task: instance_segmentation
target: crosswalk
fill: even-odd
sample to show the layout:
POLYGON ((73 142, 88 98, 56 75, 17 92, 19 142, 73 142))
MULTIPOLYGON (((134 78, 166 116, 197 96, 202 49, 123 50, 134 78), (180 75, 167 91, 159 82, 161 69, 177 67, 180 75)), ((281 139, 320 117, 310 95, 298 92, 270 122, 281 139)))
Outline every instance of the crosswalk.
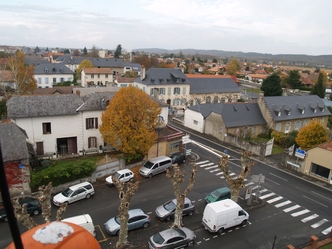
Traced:
MULTIPOLYGON (((305 208, 272 192, 265 188, 258 189, 257 185, 251 189, 256 192, 253 194, 259 196, 259 198, 264 200, 268 203, 288 214, 295 218, 300 218, 302 222, 310 225, 314 229, 322 229, 322 234, 326 235, 330 233, 332 228, 330 220, 325 219, 305 208)), ((223 179, 225 178, 224 173, 219 169, 218 165, 214 164, 207 160, 199 162, 195 163, 200 167, 210 172, 223 179)), ((247 187, 255 184, 245 179, 246 184, 244 185, 247 187)), ((237 175, 231 172, 230 175, 233 179, 237 177, 237 175)))

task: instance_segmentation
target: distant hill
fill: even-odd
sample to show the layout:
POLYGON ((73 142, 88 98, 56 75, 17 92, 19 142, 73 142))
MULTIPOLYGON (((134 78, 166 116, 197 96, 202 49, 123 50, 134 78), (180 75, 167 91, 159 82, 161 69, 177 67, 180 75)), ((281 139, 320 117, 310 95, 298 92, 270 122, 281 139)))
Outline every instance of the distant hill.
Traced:
POLYGON ((138 51, 142 52, 162 54, 164 53, 171 54, 171 53, 176 54, 180 53, 181 50, 184 55, 206 55, 223 58, 229 57, 234 57, 240 59, 254 60, 258 61, 273 62, 288 62, 292 65, 296 65, 303 66, 313 67, 317 66, 321 68, 325 67, 332 68, 332 55, 318 55, 316 56, 300 54, 276 54, 276 55, 264 53, 248 52, 249 53, 234 51, 212 50, 184 49, 177 49, 171 50, 156 48, 145 48, 143 49, 134 49, 131 51, 138 51))

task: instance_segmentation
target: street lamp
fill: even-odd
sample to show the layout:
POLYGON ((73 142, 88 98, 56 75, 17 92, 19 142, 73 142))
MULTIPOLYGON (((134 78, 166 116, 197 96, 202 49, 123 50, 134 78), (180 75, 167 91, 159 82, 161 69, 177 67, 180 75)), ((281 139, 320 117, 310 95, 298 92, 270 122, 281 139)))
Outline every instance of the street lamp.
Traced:
POLYGON ((157 144, 157 148, 156 157, 158 157, 159 145, 159 141, 160 129, 160 125, 164 123, 164 118, 160 115, 158 115, 158 133, 157 144))
POLYGON ((21 192, 23 199, 24 197, 24 177, 23 172, 24 166, 20 160, 19 169, 21 169, 22 183, 22 194, 21 192))

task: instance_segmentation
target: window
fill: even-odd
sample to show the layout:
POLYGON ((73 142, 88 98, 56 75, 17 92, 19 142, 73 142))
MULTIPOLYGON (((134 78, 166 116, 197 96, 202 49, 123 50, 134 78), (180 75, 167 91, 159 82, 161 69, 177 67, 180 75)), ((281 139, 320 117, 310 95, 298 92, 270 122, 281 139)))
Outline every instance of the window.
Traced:
POLYGON ((91 79, 94 79, 94 74, 91 74, 91 79))
POLYGON ((222 97, 220 101, 221 103, 225 103, 225 97, 222 97))
POLYGON ((41 78, 38 78, 38 84, 41 84, 42 82, 41 78))
POLYGON ((200 104, 201 102, 201 100, 200 99, 196 99, 196 104, 200 104))
POLYGON ((174 99, 173 102, 173 106, 178 106, 180 102, 180 100, 178 99, 174 99))
POLYGON ((97 148, 97 138, 95 137, 89 137, 88 140, 88 148, 97 148))
POLYGON ((327 179, 329 178, 330 170, 330 169, 324 167, 316 164, 312 162, 311 169, 310 173, 323 178, 327 179))
POLYGON ((64 78, 62 76, 60 79, 60 82, 64 82, 64 78))
POLYGON ((294 125, 294 130, 299 130, 301 127, 301 121, 296 121, 294 125))
POLYGON ((218 96, 215 96, 213 100, 213 103, 218 103, 218 96))
POLYGON ((171 88, 169 86, 168 91, 168 95, 171 95, 171 88))
POLYGON ((45 78, 45 84, 49 84, 49 78, 45 78))
POLYGON ((72 81, 70 76, 69 78, 68 76, 67 81, 72 81))
POLYGON ((108 74, 105 74, 105 78, 108 79, 108 74))
POLYGON ((198 125, 198 121, 197 120, 193 120, 193 124, 196 125, 198 125))
POLYGON ((53 78, 53 84, 57 83, 56 82, 56 78, 53 78))
POLYGON ((165 95, 165 88, 159 88, 159 94, 161 94, 165 95))
POLYGON ((87 131, 89 129, 98 129, 98 118, 87 118, 86 121, 86 127, 87 131))
POLYGON ((180 142, 179 141, 177 142, 170 143, 170 149, 171 151, 176 150, 178 150, 180 147, 180 142))
POLYGON ((277 123, 276 125, 276 129, 277 131, 281 131, 281 123, 277 123))
POLYGON ((151 97, 154 93, 154 88, 151 88, 150 91, 150 92, 151 97))
POLYGON ((187 94, 186 93, 186 87, 183 87, 183 95, 187 94))
POLYGON ((285 133, 289 133, 290 131, 290 126, 291 126, 290 122, 287 122, 285 128, 285 133))
POLYGON ((175 87, 174 90, 174 94, 180 94, 180 88, 179 87, 175 87))
POLYGON ((43 133, 44 134, 51 134, 51 123, 42 123, 43 133))
POLYGON ((211 103, 211 98, 210 97, 206 97, 206 103, 211 103))
POLYGON ((308 125, 310 121, 308 120, 304 120, 303 123, 303 127, 307 126, 308 125))
POLYGON ((142 90, 143 90, 144 93, 146 91, 144 86, 142 90))
POLYGON ((100 78, 100 74, 97 75, 98 79, 100 78))

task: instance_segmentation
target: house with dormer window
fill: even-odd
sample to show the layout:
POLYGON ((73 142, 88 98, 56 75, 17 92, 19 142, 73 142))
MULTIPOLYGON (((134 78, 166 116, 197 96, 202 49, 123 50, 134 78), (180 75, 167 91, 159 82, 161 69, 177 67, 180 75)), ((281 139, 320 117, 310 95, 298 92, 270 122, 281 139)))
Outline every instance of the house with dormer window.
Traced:
POLYGON ((258 104, 263 116, 267 123, 267 127, 284 133, 288 133, 294 130, 298 130, 305 126, 309 123, 311 119, 316 119, 320 120, 322 125, 325 127, 327 126, 328 119, 330 115, 331 115, 323 101, 320 97, 316 95, 300 96, 282 96, 264 97, 262 92, 258 100, 258 104))
POLYGON ((68 68, 65 64, 59 63, 60 64, 50 63, 40 63, 34 70, 34 76, 37 82, 37 87, 40 88, 51 88, 56 84, 62 82, 69 81, 73 81, 73 76, 74 72, 68 68))
POLYGON ((112 68, 84 68, 81 72, 81 82, 82 87, 93 86, 112 86, 113 82, 113 73, 112 68))

